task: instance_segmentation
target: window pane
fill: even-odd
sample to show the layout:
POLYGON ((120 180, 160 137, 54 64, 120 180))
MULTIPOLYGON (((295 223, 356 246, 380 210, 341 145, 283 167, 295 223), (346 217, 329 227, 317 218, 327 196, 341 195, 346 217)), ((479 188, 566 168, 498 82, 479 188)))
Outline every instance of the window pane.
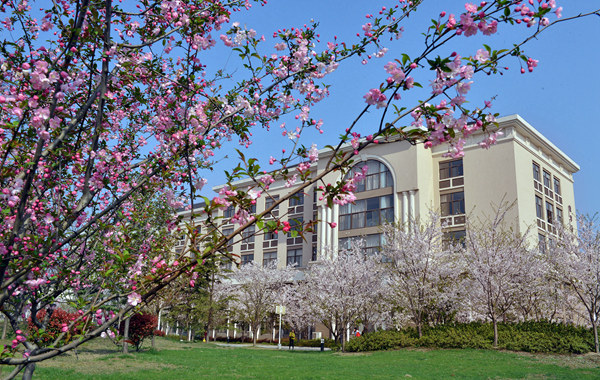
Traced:
POLYGON ((353 229, 360 228, 364 228, 365 226, 364 224, 365 220, 363 212, 358 214, 352 214, 352 227, 353 229))
POLYGON ((368 227, 377 226, 380 224, 379 217, 379 211, 377 210, 375 211, 367 211, 366 214, 366 226, 368 227))
POLYGON ((376 210, 380 208, 380 198, 370 198, 366 200, 366 209, 369 210, 376 210))
POLYGON ((339 217, 340 230, 347 230, 351 228, 351 216, 349 215, 343 215, 339 217))
POLYGON ((533 176, 535 180, 540 181, 540 168, 538 164, 534 163, 532 164, 533 170, 533 176))

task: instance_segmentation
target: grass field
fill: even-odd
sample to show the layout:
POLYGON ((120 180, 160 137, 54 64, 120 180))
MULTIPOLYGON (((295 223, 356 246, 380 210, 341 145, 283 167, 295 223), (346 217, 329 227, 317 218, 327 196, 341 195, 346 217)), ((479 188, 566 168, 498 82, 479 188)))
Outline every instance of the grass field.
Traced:
POLYGON ((219 347, 212 344, 174 342, 161 338, 157 343, 157 349, 124 355, 116 352, 115 346, 110 346, 108 342, 99 340, 80 349, 77 354, 73 353, 39 364, 36 369, 34 379, 144 379, 375 379, 396 379, 400 378, 427 379, 600 379, 600 356, 593 354, 575 356, 559 355, 537 355, 487 350, 421 350, 411 349, 357 354, 314 351, 310 352, 234 347, 219 347))

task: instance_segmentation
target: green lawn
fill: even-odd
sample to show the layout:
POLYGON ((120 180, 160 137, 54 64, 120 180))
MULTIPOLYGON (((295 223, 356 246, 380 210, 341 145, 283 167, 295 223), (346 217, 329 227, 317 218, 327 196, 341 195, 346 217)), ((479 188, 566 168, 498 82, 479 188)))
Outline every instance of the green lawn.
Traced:
POLYGON ((217 347, 212 344, 171 342, 165 339, 160 339, 157 351, 150 350, 126 355, 116 353, 114 348, 97 342, 81 350, 77 355, 70 354, 38 365, 33 378, 42 379, 195 379, 201 378, 216 379, 384 379, 397 378, 430 379, 600 379, 600 357, 594 354, 577 356, 524 354, 486 350, 417 350, 409 349, 393 351, 353 354, 326 352, 279 351, 254 348, 231 348, 217 347))

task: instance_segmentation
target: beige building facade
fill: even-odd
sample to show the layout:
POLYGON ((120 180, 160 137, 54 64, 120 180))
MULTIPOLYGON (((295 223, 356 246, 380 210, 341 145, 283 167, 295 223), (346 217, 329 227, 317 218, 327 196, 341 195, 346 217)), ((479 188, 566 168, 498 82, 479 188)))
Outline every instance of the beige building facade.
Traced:
MULTIPOLYGON (((580 170, 578 165, 532 126, 517 114, 497 119, 503 134, 494 145, 487 149, 480 148, 481 134, 468 137, 464 150, 464 157, 457 159, 444 157, 448 147, 440 146, 430 149, 402 141, 373 144, 362 150, 354 160, 355 170, 368 166, 366 178, 359 186, 356 194, 357 200, 352 204, 327 208, 314 187, 305 189, 303 193, 279 205, 273 215, 289 221, 292 226, 317 220, 312 233, 294 237, 281 233, 259 233, 252 227, 245 231, 241 239, 232 243, 230 250, 244 263, 252 261, 265 264, 276 262, 279 267, 294 263, 301 269, 322 256, 347 246, 351 239, 364 238, 366 253, 378 250, 382 244, 381 225, 387 222, 408 223, 420 217, 426 217, 431 210, 440 212, 448 226, 446 230, 448 238, 459 238, 464 236, 466 218, 491 218, 500 202, 515 203, 507 217, 521 233, 529 230, 532 244, 539 244, 542 250, 552 242, 554 231, 551 223, 556 219, 564 222, 573 221, 575 210, 573 174, 580 170)), ((283 182, 277 181, 270 186, 269 194, 274 198, 289 191, 283 182)), ((323 170, 330 152, 321 151, 319 160, 312 170, 317 173, 323 170)), ((263 194, 257 201, 255 209, 259 212, 269 206, 273 199, 263 194)), ((329 173, 324 181, 332 183, 340 179, 340 173, 329 173)), ((221 211, 226 221, 235 211, 231 208, 221 211)), ((235 225, 224 225, 222 229, 225 234, 233 231, 235 225)), ((234 184, 243 188, 244 181, 234 184)), ((222 186, 214 187, 217 192, 222 186)))

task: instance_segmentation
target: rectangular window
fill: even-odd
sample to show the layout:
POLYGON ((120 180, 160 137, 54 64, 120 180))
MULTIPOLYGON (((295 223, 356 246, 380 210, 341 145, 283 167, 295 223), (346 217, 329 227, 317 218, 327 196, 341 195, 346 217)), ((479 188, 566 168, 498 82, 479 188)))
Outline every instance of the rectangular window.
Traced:
POLYGON ((463 162, 461 158, 457 160, 450 161, 444 162, 440 162, 439 167, 440 179, 445 179, 455 177, 463 176, 463 162))
POLYGON ((446 248, 450 246, 451 245, 459 245, 463 247, 465 247, 466 230, 458 230, 457 231, 453 231, 445 232, 443 235, 443 244, 446 248))
POLYGON ((297 248, 295 249, 288 249, 287 254, 287 265, 291 265, 296 264, 297 268, 302 266, 302 248, 297 248))
POLYGON ((563 213, 562 209, 561 209, 557 207, 556 210, 556 218, 558 222, 563 223, 563 213))
POLYGON ((536 208, 536 214, 537 218, 542 219, 543 219, 543 202, 541 198, 537 196, 535 196, 536 208))
POLYGON ((254 242, 255 238, 255 226, 253 225, 248 227, 242 232, 242 243, 250 243, 254 242))
POLYGON ((241 262, 242 266, 251 263, 253 260, 254 262, 254 254, 246 254, 241 256, 241 262))
POLYGON ((547 202, 546 203, 546 212, 547 222, 551 224, 554 222, 554 217, 553 206, 551 203, 547 202))
POLYGON ((277 261, 277 251, 272 251, 270 252, 264 252, 263 255, 263 265, 264 267, 272 265, 275 265, 277 261))
MULTIPOLYGON (((265 200, 265 209, 267 209, 271 207, 275 202, 279 200, 279 196, 277 195, 273 196, 267 196, 267 198, 265 200)), ((279 216, 278 215, 279 205, 277 205, 271 212, 270 214, 275 217, 279 216)))
POLYGON ((541 182, 540 173, 540 167, 537 163, 533 162, 533 177, 536 181, 541 182))
POLYGON ((465 213, 464 191, 457 192, 441 195, 440 199, 441 211, 442 216, 459 215, 465 213))
POLYGON ((290 228, 290 232, 288 233, 288 237, 291 237, 291 231, 296 231, 300 234, 303 230, 303 217, 299 217, 289 220, 290 228))
POLYGON ((313 245, 312 250, 312 255, 311 259, 312 261, 316 261, 317 259, 317 246, 315 245, 313 245))
POLYGON ((546 237, 542 234, 538 234, 538 248, 541 254, 542 253, 546 253, 546 237))
MULTIPOLYGON (((223 235, 226 237, 230 235, 234 232, 234 229, 232 228, 224 228, 222 231, 223 235)), ((232 238, 228 240, 227 245, 227 250, 230 251, 233 249, 233 238, 232 238)))
POLYGON ((340 230, 347 230, 367 227, 378 226, 386 222, 393 222, 393 195, 375 197, 361 200, 357 200, 354 204, 347 204, 340 207, 339 226, 340 230))
POLYGON ((551 176, 548 172, 544 170, 543 173, 543 183, 546 188, 550 188, 550 180, 551 176))
POLYGON ((266 241, 277 240, 278 238, 278 234, 274 231, 267 231, 269 232, 265 232, 264 236, 264 240, 266 241))
POLYGON ((372 234, 364 236, 358 236, 345 238, 341 238, 338 240, 339 248, 346 250, 350 249, 353 241, 362 241, 363 247, 363 252, 368 255, 379 253, 383 244, 383 234, 372 234))
POLYGON ((289 198, 289 205, 290 207, 294 206, 303 205, 304 203, 304 193, 301 191, 293 195, 289 198))
POLYGON ((553 176, 554 186, 554 192, 559 195, 561 194, 561 190, 560 181, 558 178, 554 177, 553 176))
POLYGON ((233 217, 235 213, 235 208, 234 206, 230 206, 226 208, 223 215, 225 217, 223 218, 229 219, 233 217))

